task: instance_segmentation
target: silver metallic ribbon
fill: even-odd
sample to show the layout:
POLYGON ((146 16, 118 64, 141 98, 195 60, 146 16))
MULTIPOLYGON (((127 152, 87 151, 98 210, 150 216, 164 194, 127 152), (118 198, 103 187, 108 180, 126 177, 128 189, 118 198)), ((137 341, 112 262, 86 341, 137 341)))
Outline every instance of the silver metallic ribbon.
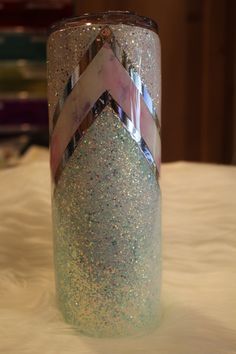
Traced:
POLYGON ((133 140, 137 143, 139 147, 149 164, 153 172, 158 179, 159 174, 154 160, 150 151, 147 145, 136 128, 134 126, 130 118, 126 114, 123 110, 113 98, 109 94, 106 90, 100 97, 97 101, 84 119, 82 124, 80 125, 68 144, 65 150, 56 174, 55 177, 55 182, 56 184, 68 160, 72 155, 77 146, 82 138, 86 133, 86 132, 93 123, 102 112, 108 106, 114 111, 124 127, 129 133, 133 140))
MULTIPOLYGON (((153 100, 146 86, 142 81, 140 76, 128 58, 126 52, 123 50, 113 34, 112 30, 108 26, 104 26, 98 35, 89 47, 81 59, 78 66, 75 69, 70 77, 56 106, 53 117, 52 134, 56 125, 64 106, 66 100, 79 80, 81 75, 86 69, 103 46, 106 43, 108 43, 114 54, 127 72, 136 88, 142 97, 145 104, 152 117, 155 122, 157 129, 160 135, 160 124, 153 100)), ((86 134, 86 132, 103 110, 108 106, 114 111, 120 120, 124 127, 135 141, 144 155, 156 177, 158 177, 159 173, 156 164, 150 151, 146 143, 138 131, 133 124, 131 119, 126 114, 116 101, 115 101, 106 90, 95 103, 80 125, 68 144, 64 152, 55 176, 55 182, 57 182, 69 158, 70 158, 82 137, 86 134)))
POLYGON ((113 51, 114 54, 119 61, 119 57, 122 58, 121 63, 128 73, 132 81, 136 87, 143 99, 148 109, 156 123, 157 128, 160 134, 161 129, 160 124, 154 104, 150 94, 146 86, 142 81, 140 76, 130 61, 125 51, 123 50, 113 34, 109 26, 105 26, 100 32, 83 56, 80 61, 78 66, 75 69, 72 74, 69 78, 62 95, 57 104, 53 116, 53 130, 55 126, 60 114, 62 110, 66 99, 69 95, 78 81, 80 77, 105 43, 108 43, 113 51))

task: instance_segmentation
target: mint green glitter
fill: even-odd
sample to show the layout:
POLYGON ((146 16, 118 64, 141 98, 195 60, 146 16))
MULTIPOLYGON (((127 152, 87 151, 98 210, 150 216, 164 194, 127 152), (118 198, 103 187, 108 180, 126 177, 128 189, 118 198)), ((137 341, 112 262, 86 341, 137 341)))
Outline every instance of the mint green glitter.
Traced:
POLYGON ((161 233, 160 228, 160 189, 155 177, 142 153, 110 108, 106 108, 89 129, 77 147, 62 173, 54 192, 53 202, 55 261, 58 302, 66 320, 74 325, 83 333, 95 336, 120 336, 139 333, 155 326, 159 320, 160 272, 161 233))

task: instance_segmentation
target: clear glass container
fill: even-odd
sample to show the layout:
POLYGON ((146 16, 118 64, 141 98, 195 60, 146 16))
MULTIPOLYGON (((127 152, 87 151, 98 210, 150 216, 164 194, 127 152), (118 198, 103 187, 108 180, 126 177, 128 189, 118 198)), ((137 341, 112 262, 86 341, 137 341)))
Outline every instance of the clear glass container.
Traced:
POLYGON ((53 26, 48 39, 48 94, 51 143, 50 150, 51 157, 52 197, 55 272, 58 303, 66 321, 76 326, 80 332, 93 336, 120 336, 141 334, 157 326, 160 318, 161 260, 161 201, 159 181, 161 155, 160 146, 160 113, 161 91, 160 47, 156 24, 150 19, 129 12, 118 11, 85 15, 64 21, 53 26))

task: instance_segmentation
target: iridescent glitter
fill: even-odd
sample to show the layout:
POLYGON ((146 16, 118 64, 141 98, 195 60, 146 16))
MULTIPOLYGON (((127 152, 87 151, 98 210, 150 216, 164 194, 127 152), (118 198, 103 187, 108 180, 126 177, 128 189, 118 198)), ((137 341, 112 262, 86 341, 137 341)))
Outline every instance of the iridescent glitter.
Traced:
POLYGON ((119 120, 108 108, 89 129, 63 171, 54 194, 55 256, 57 275, 57 286, 60 306, 66 319, 77 326, 82 332, 94 335, 109 336, 114 334, 125 335, 154 325, 158 319, 159 280, 160 264, 160 196, 159 188, 155 177, 137 145, 124 129, 119 120))
MULTIPOLYGON (((95 336, 119 336, 141 333, 157 325, 160 315, 160 280, 161 238, 160 215, 160 191, 158 182, 147 160, 136 143, 131 137, 112 108, 107 106, 91 124, 66 163, 54 188, 52 201, 53 207, 54 238, 57 293, 59 306, 66 320, 74 325, 83 333, 95 336)), ((101 26, 92 24, 88 26, 77 26, 54 32, 49 39, 49 112, 51 121, 58 100, 71 73, 88 47, 101 30, 101 26), (62 60, 61 53, 65 53, 67 60, 62 60)), ((160 113, 160 69, 156 49, 160 47, 156 33, 146 29, 119 24, 110 26, 119 43, 129 52, 129 57, 145 83, 152 97, 156 110, 160 113)))

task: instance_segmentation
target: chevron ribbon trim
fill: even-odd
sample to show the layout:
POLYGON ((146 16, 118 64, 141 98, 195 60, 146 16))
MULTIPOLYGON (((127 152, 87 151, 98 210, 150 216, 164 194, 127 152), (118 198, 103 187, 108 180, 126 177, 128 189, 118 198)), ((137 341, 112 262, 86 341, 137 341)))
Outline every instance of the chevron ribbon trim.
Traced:
POLYGON ((64 152, 61 160, 55 175, 55 184, 58 180, 70 157, 71 157, 83 136, 85 136, 87 131, 104 109, 109 106, 113 110, 124 127, 128 132, 132 138, 138 145, 143 154, 148 162, 153 172, 158 179, 159 173, 160 162, 158 168, 150 152, 148 147, 143 139, 133 125, 132 122, 122 109, 117 103, 110 95, 107 90, 101 96, 87 115, 83 121, 83 124, 80 125, 68 144, 64 152))
POLYGON ((121 63, 128 73, 131 79, 136 87, 140 93, 156 123, 157 127, 160 133, 161 128, 157 113, 150 94, 146 86, 142 81, 140 76, 132 64, 128 57, 126 53, 121 47, 119 43, 116 39, 110 27, 105 26, 100 32, 83 56, 80 61, 78 66, 74 70, 72 74, 69 78, 61 96, 56 106, 53 116, 53 120, 52 129, 54 129, 60 114, 63 108, 65 101, 69 95, 72 91, 74 87, 78 82, 80 77, 97 54, 105 43, 109 45, 117 59, 121 58, 121 63))
POLYGON ((106 27, 100 32, 102 37, 98 36, 93 43, 96 43, 96 47, 90 56, 89 51, 87 51, 84 58, 72 75, 71 84, 67 84, 64 93, 64 100, 59 101, 54 116, 54 128, 51 138, 51 166, 52 176, 57 180, 56 176, 60 175, 60 173, 74 150, 73 145, 77 146, 81 132, 85 133, 87 129, 86 126, 89 116, 92 123, 96 117, 96 110, 101 102, 103 96, 118 115, 125 127, 129 132, 132 138, 138 137, 136 140, 148 161, 159 174, 160 162, 160 138, 158 120, 153 107, 151 99, 145 85, 139 79, 131 65, 128 71, 124 64, 128 61, 124 60, 123 64, 118 60, 116 54, 119 49, 110 28, 106 27), (97 45, 97 42, 99 38, 101 43, 97 45), (124 117, 125 124, 120 117, 124 117), (89 56, 88 63, 86 57, 89 56), (135 131, 135 136, 131 134, 135 131))

